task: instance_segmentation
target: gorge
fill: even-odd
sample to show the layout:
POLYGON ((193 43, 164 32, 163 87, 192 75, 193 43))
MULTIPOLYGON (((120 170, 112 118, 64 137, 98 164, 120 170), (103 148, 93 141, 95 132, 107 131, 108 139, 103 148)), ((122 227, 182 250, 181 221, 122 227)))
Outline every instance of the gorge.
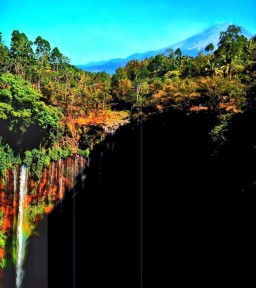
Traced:
MULTIPOLYGON (((239 115, 230 123, 230 143, 221 147, 217 157, 212 158, 213 147, 209 143, 209 133, 217 118, 205 112, 187 114, 181 112, 169 111, 153 117, 141 125, 135 123, 119 128, 114 135, 110 135, 100 144, 95 147, 90 156, 90 167, 86 169, 87 161, 82 157, 75 157, 53 163, 45 170, 35 195, 30 195, 33 184, 29 184, 27 200, 29 206, 35 201, 42 206, 28 224, 33 225, 42 218, 42 214, 47 213, 63 198, 64 185, 69 189, 75 186, 75 193, 67 193, 65 198, 48 217, 47 232, 48 257, 45 274, 47 286, 41 286, 33 275, 36 268, 26 267, 26 271, 33 272, 24 276, 25 287, 32 288, 36 280, 38 287, 74 287, 94 286, 99 287, 105 284, 120 288, 120 282, 125 287, 140 287, 141 267, 141 250, 140 241, 143 240, 143 268, 145 280, 155 284, 159 283, 159 271, 165 271, 164 257, 170 257, 170 263, 177 265, 172 272, 174 279, 178 279, 185 270, 194 280, 200 277, 195 270, 182 261, 200 257, 207 266, 199 265, 201 271, 212 277, 215 270, 212 260, 223 256, 224 251, 230 266, 240 265, 231 253, 240 240, 236 235, 238 227, 235 219, 230 218, 233 208, 228 206, 230 194, 247 193, 255 190, 256 172, 249 168, 256 159, 254 148, 256 144, 255 114, 250 112, 239 115), (141 208, 143 208, 143 227, 141 227, 141 208), (141 207, 141 188, 143 184, 143 202, 141 207), (168 170, 163 169, 167 162, 171 164, 168 170), (46 197, 46 191, 50 191, 50 199, 46 197), (176 248, 169 250, 169 242, 176 248), (198 169, 193 169, 196 161, 198 169), (143 229, 143 239, 141 239, 141 229, 143 229), (31 278, 28 283, 26 277, 31 278), (214 248, 208 248, 214 244, 214 248), (77 177, 76 186, 74 181, 77 177)), ((11 172, 5 187, 12 188, 15 184, 15 176, 18 181, 14 190, 19 191, 21 180, 11 172)), ((9 206, 5 206, 5 214, 13 215, 11 211, 13 200, 11 195, 8 200, 9 206)), ((29 227, 24 227, 27 237, 29 227)), ((163 275, 162 281, 169 280, 163 275)), ((245 213, 241 206, 240 212, 245 213)))
POLYGON ((240 27, 231 24, 225 32, 221 30, 217 49, 211 42, 205 48, 206 54, 201 53, 196 56, 182 55, 180 48, 145 59, 129 61, 124 68, 119 67, 115 74, 85 72, 70 64, 68 59, 55 46, 52 50, 48 41, 39 36, 33 42, 17 30, 13 30, 10 49, 0 40, 0 287, 9 288, 82 287, 140 287, 142 280, 154 287, 166 287, 160 281, 196 283, 204 280, 202 275, 209 279, 217 279, 225 274, 229 278, 226 266, 232 267, 232 271, 244 264, 243 254, 236 248, 242 244, 240 234, 248 240, 251 229, 246 229, 247 221, 240 220, 252 210, 242 204, 242 196, 255 191, 256 131, 255 69, 256 65, 256 36, 249 39, 243 35, 240 27), (240 202, 238 206, 232 203, 237 194, 240 202))
POLYGON ((48 233, 49 241, 49 287, 60 285, 72 287, 74 276, 76 280, 76 287, 111 285, 115 287, 140 287, 141 229, 140 219, 141 215, 141 184, 143 184, 143 250, 143 276, 144 284, 174 283, 180 279, 186 283, 190 281, 199 282, 203 274, 210 279, 222 279, 222 275, 228 279, 233 271, 248 266, 243 255, 250 253, 250 241, 253 232, 248 228, 251 210, 246 210, 240 197, 241 193, 251 193, 255 188, 255 170, 249 169, 255 160, 254 148, 256 141, 254 113, 248 113, 235 119, 231 124, 232 136, 229 145, 224 147, 217 158, 211 159, 212 148, 208 141, 208 133, 215 121, 214 117, 203 113, 187 115, 180 112, 170 111, 154 117, 143 125, 143 134, 141 138, 141 125, 121 127, 115 135, 110 137, 95 149, 91 156, 91 162, 83 192, 76 195, 76 238, 71 237, 74 225, 71 220, 73 216, 73 200, 70 196, 64 200, 65 210, 58 209, 51 214, 48 233), (76 273, 72 270, 73 263, 72 253, 74 240, 76 244, 76 273), (56 272, 56 267, 65 272, 61 278, 56 272), (143 138, 143 154, 141 159, 141 142, 143 138), (167 163, 171 163, 167 171, 163 168, 167 163), (194 259, 200 259, 198 264, 193 266, 194 259), (143 168, 142 179, 140 171, 141 164, 143 168), (55 251, 61 240, 63 244, 55 251), (243 245, 243 236, 248 245, 243 245), (164 259, 169 258, 168 266, 164 259), (185 272, 188 278, 182 278, 185 272), (230 266, 230 273, 225 269, 230 266), (225 259, 221 263, 218 259, 225 259))

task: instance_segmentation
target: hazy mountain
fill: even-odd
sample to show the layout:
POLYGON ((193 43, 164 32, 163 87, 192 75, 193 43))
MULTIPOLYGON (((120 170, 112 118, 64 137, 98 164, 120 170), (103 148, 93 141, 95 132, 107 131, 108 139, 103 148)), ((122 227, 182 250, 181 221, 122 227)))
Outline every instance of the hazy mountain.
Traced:
MULTIPOLYGON (((209 44, 213 43, 216 49, 219 39, 219 35, 221 31, 226 31, 230 23, 226 23, 224 24, 220 24, 214 25, 200 33, 197 34, 185 40, 161 49, 152 51, 148 51, 144 53, 137 53, 130 56, 122 59, 120 58, 103 61, 96 62, 92 62, 82 65, 77 66, 84 70, 92 72, 98 72, 105 71, 111 74, 115 73, 116 69, 119 67, 124 67, 128 61, 135 59, 142 60, 154 56, 158 54, 165 53, 167 49, 171 49, 175 50, 179 47, 184 55, 195 56, 200 52, 204 52, 205 47, 209 44)), ((245 29, 241 27, 243 33, 247 38, 251 38, 253 36, 250 32, 245 29)))

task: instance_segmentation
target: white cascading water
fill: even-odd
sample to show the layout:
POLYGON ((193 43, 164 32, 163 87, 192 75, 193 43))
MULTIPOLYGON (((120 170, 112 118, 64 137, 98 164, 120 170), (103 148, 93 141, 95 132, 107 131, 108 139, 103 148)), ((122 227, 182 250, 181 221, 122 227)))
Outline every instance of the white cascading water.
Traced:
POLYGON ((18 212, 17 233, 17 254, 16 275, 16 287, 19 288, 21 287, 24 273, 23 269, 23 265, 25 253, 25 243, 26 241, 23 235, 24 210, 24 205, 25 199, 27 192, 27 180, 28 176, 27 169, 25 165, 22 165, 21 168, 20 175, 19 196, 19 208, 18 212))
MULTIPOLYGON (((62 189, 63 185, 62 178, 63 177, 59 176, 59 198, 62 199, 63 197, 63 187, 62 189)), ((60 157, 59 162, 59 175, 63 175, 63 169, 62 160, 60 157)))
POLYGON ((17 168, 14 168, 13 173, 13 187, 14 187, 13 189, 14 191, 13 190, 14 198, 17 192, 17 168))

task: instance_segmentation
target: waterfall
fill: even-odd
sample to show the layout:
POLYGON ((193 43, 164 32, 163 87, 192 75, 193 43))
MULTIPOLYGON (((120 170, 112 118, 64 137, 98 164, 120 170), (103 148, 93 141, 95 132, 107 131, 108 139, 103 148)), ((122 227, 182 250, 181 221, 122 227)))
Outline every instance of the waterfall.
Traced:
MULTIPOLYGON (((12 246, 12 253, 10 254, 7 247, 0 247, 0 264, 2 264, 3 255, 13 257, 11 262, 15 263, 16 277, 16 288, 20 288, 23 286, 25 254, 27 239, 29 238, 41 219, 47 214, 51 213, 55 206, 62 203, 66 191, 71 191, 73 188, 73 199, 77 192, 75 187, 83 187, 85 178, 84 169, 87 164, 87 160, 83 157, 80 157, 76 155, 50 163, 49 167, 44 167, 42 171, 42 177, 37 181, 29 177, 29 169, 25 164, 7 172, 5 180, 0 179, 0 194, 1 224, 0 229, 6 239, 7 244, 12 246)), ((1 279, 2 268, 0 265, 0 281, 1 279)))
POLYGON ((13 187, 13 191, 14 197, 16 195, 17 191, 17 168, 14 168, 13 171, 13 185, 14 189, 13 187))
POLYGON ((59 197, 62 201, 63 195, 63 183, 62 179, 63 171, 62 159, 60 158, 58 162, 59 162, 59 197))
POLYGON ((24 273, 23 269, 23 265, 25 253, 25 243, 26 241, 24 236, 23 235, 24 210, 24 205, 25 199, 27 192, 27 177, 28 179, 27 169, 25 165, 22 165, 20 173, 19 195, 19 205, 18 212, 17 233, 17 254, 16 275, 16 287, 19 288, 21 287, 24 273))
MULTIPOLYGON (((17 185, 18 181, 17 183, 18 175, 17 168, 14 168, 13 171, 13 203, 14 211, 14 215, 18 215, 15 213, 17 212, 16 208, 17 194, 17 187, 18 189, 17 185)), ((18 224, 16 222, 16 219, 14 219, 14 224, 13 222, 14 226, 12 227, 17 227, 14 225, 18 224)))

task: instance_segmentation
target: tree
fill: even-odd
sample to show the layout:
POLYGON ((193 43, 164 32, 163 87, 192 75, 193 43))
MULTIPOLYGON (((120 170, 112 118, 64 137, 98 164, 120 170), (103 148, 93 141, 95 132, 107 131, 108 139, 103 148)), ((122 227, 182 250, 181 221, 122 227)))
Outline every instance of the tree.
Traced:
POLYGON ((218 61, 220 66, 225 66, 225 75, 230 78, 229 79, 231 82, 232 76, 233 66, 236 62, 236 64, 243 63, 245 55, 244 48, 245 47, 247 42, 247 38, 241 34, 241 28, 237 26, 233 25, 230 25, 227 30, 228 31, 222 32, 221 31, 220 36, 218 45, 218 49, 215 51, 215 55, 218 61))
POLYGON ((214 45, 211 43, 209 44, 205 47, 205 51, 208 52, 212 52, 214 49, 214 45))
POLYGON ((110 90, 111 80, 110 75, 105 72, 100 72, 102 73, 97 73, 96 76, 98 79, 98 85, 99 89, 98 92, 98 96, 102 103, 102 110, 104 111, 108 102, 112 99, 110 92, 110 90))
POLYGON ((180 48, 177 48, 174 53, 175 56, 178 62, 179 68, 181 66, 182 54, 182 52, 180 48))
POLYGON ((174 53, 177 57, 177 58, 181 58, 182 54, 181 49, 179 48, 177 48, 174 53))
POLYGON ((151 73, 153 77, 161 77, 168 72, 169 68, 169 64, 170 64, 169 60, 166 56, 162 54, 159 54, 154 57, 150 58, 148 66, 148 69, 151 73))
POLYGON ((112 77, 111 86, 111 91, 113 95, 118 101, 122 101, 127 103, 131 103, 132 83, 132 82, 128 77, 125 70, 126 69, 119 67, 116 72, 112 77))
POLYGON ((62 54, 56 46, 52 51, 50 55, 50 61, 52 65, 54 70, 58 73, 60 68, 64 67, 63 66, 63 64, 65 64, 69 63, 69 59, 62 54))
POLYGON ((14 30, 12 34, 10 51, 10 55, 12 60, 12 70, 15 74, 19 74, 20 75, 26 79, 31 79, 32 66, 35 60, 34 56, 34 52, 32 48, 33 42, 29 40, 28 40, 27 36, 23 33, 21 33, 17 30, 14 30))
POLYGON ((181 58, 179 66, 179 68, 181 71, 181 75, 186 78, 187 77, 192 77, 193 72, 192 57, 185 55, 181 58))
MULTIPOLYGON (((133 60, 127 63, 127 64, 124 69, 128 77, 132 82, 132 90, 131 90, 129 95, 130 97, 129 102, 134 103, 140 103, 140 105, 143 101, 142 97, 143 99, 144 92, 148 90, 146 87, 148 87, 147 82, 149 76, 151 71, 151 74, 158 73, 162 70, 162 63, 164 58, 166 61, 166 57, 164 55, 158 55, 154 58, 151 58, 149 61, 145 60, 143 61, 133 60)), ((123 84, 125 84, 129 85, 129 81, 124 81, 123 84)), ((162 76, 165 73, 161 73, 162 76)))
POLYGON ((244 104, 246 100, 245 95, 245 91, 244 87, 238 80, 234 79, 230 81, 228 78, 218 77, 205 77, 197 79, 197 92, 201 93, 201 98, 205 101, 210 109, 217 112, 221 109, 229 109, 229 111, 241 109, 244 104))
POLYGON ((207 68, 209 67, 207 67, 209 63, 208 64, 208 59, 201 51, 198 56, 192 59, 191 60, 191 76, 195 77, 199 76, 203 76, 208 73, 207 68))
MULTIPOLYGON (((180 60, 182 59, 177 59, 177 54, 176 55, 173 49, 167 49, 168 57, 168 72, 170 71, 174 71, 179 69, 180 64, 180 60)), ((178 53, 181 57, 181 50, 180 53, 178 53)))
POLYGON ((30 127, 34 127, 42 131, 49 133, 47 139, 44 139, 45 143, 50 142, 59 124, 60 114, 59 110, 41 101, 41 95, 33 89, 32 85, 19 76, 7 73, 0 76, 0 115, 1 127, 7 127, 9 131, 14 134, 12 138, 16 139, 18 143, 21 143, 23 137, 30 127))
POLYGON ((0 31, 0 71, 5 72, 7 71, 10 58, 9 60, 9 53, 8 49, 2 42, 2 34, 0 31))
POLYGON ((34 44, 36 47, 36 53, 35 55, 37 60, 36 71, 38 75, 38 90, 42 89, 41 88, 41 78, 44 71, 48 68, 50 63, 49 61, 51 48, 49 43, 46 39, 45 41, 41 36, 38 36, 35 41, 34 44))
POLYGON ((38 36, 34 42, 34 45, 36 45, 36 58, 40 61, 44 60, 45 61, 49 61, 50 52, 51 50, 50 43, 46 40, 44 39, 40 36, 38 36))

